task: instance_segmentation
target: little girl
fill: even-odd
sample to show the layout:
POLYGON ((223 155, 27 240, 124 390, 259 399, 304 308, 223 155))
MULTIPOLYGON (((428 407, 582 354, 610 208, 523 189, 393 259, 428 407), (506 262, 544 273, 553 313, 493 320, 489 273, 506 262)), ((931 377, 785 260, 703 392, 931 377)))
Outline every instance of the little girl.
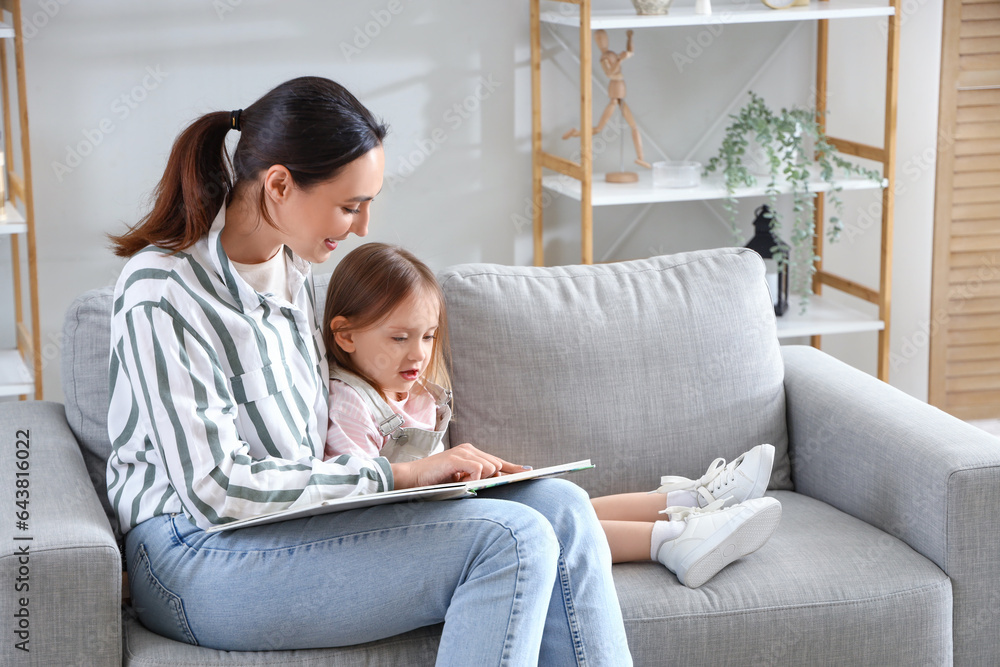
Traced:
MULTIPOLYGON (((449 379, 446 366, 447 326, 444 296, 432 270, 403 248, 370 242, 345 255, 333 272, 327 293, 324 338, 330 362, 330 418, 325 450, 325 459, 347 454, 385 458, 394 463, 418 461, 443 451, 442 439, 451 416, 449 379)), ((764 443, 728 463, 717 458, 701 478, 663 477, 657 494, 629 493, 596 498, 591 501, 606 533, 614 562, 658 560, 691 589, 702 585, 729 563, 758 549, 766 542, 780 521, 781 507, 776 499, 763 496, 771 471, 774 447, 764 443)))

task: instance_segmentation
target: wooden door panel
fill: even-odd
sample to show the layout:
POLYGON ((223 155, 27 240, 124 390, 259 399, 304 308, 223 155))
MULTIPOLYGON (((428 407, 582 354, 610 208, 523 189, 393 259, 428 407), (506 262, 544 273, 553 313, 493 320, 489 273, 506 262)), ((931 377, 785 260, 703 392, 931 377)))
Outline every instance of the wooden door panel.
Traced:
POLYGON ((929 402, 964 419, 1000 417, 1000 2, 976 0, 948 1, 944 3, 939 134, 943 138, 937 164, 933 271, 931 312, 935 314, 930 332, 930 367, 929 402))
POLYGON ((954 363, 959 362, 971 362, 980 363, 984 361, 1000 360, 1000 350, 996 346, 988 345, 975 345, 971 346, 954 346, 949 349, 947 357, 948 361, 954 363))
POLYGON ((989 37, 993 37, 1000 36, 1000 20, 985 20, 981 21, 969 21, 965 22, 961 25, 960 34, 960 38, 989 37))

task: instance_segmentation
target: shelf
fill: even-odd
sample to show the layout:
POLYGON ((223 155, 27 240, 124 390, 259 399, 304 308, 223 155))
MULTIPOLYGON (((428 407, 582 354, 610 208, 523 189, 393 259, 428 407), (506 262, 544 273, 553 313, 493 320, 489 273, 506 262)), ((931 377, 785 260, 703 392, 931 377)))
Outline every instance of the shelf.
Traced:
POLYGON ((858 310, 832 301, 820 295, 812 295, 805 315, 800 314, 799 295, 789 295, 789 310, 782 316, 776 318, 778 339, 805 336, 878 331, 884 329, 884 322, 867 315, 858 310))
POLYGON ((0 235, 9 235, 27 233, 27 225, 24 217, 10 201, 5 201, 0 215, 0 235))
POLYGON ((11 328, 17 342, 12 349, 0 347, 0 396, 23 396, 35 399, 43 398, 43 371, 41 337, 41 322, 38 291, 38 270, 34 203, 28 151, 31 144, 29 134, 24 52, 23 28, 32 28, 31 21, 23 13, 21 0, 10 0, 2 3, 10 22, 0 21, 0 39, 13 38, 10 44, 0 44, 11 51, 0 67, 0 88, 4 93, 0 98, 0 117, 4 122, 5 137, 9 150, 5 162, 0 160, 9 187, 0 191, 0 240, 9 239, 12 261, 9 265, 15 296, 13 303, 5 306, 1 321, 11 328), (20 134, 20 141, 15 144, 10 141, 13 132, 20 134), (15 195, 22 210, 6 199, 15 195), (20 247, 17 234, 26 236, 24 247, 20 247), (16 98, 16 104, 12 104, 12 97, 16 98))
POLYGON ((0 396, 10 396, 29 395, 34 393, 34 383, 32 374, 18 350, 14 349, 0 350, 0 396))
MULTIPOLYGON (((586 126, 584 119, 594 102, 593 86, 582 84, 592 78, 596 50, 588 34, 595 30, 609 30, 706 26, 715 38, 721 37, 717 28, 735 24, 762 24, 786 22, 810 22, 805 28, 815 30, 816 106, 826 107, 829 80, 827 64, 831 60, 829 19, 867 19, 883 24, 886 40, 884 117, 876 119, 885 126, 884 151, 842 140, 844 150, 879 162, 888 178, 843 177, 828 185, 813 170, 808 192, 871 190, 877 197, 881 188, 893 188, 899 67, 899 40, 902 0, 810 0, 807 6, 773 11, 758 0, 715 0, 712 15, 696 15, 693 0, 677 0, 667 15, 640 16, 622 0, 616 9, 592 9, 593 0, 530 0, 532 120, 533 185, 536 205, 532 214, 534 265, 545 266, 545 209, 539 193, 556 192, 579 202, 580 262, 587 265, 594 262, 594 206, 599 206, 735 199, 767 197, 768 176, 760 178, 758 185, 728 193, 722 176, 714 173, 695 188, 673 189, 653 186, 651 172, 629 163, 625 168, 638 174, 637 183, 608 184, 604 174, 593 174, 593 150, 582 153, 577 162, 566 159, 544 150, 541 106, 542 76, 542 24, 567 26, 581 31, 576 48, 557 40, 565 49, 578 55, 581 111, 578 127, 586 126), (583 197, 583 182, 587 182, 587 196, 583 197)), ((878 295, 878 315, 814 297, 806 315, 798 315, 798 302, 792 304, 792 311, 776 321, 779 339, 867 331, 878 332, 877 376, 884 381, 889 377, 888 357, 891 250, 893 206, 884 205, 881 214, 879 289, 862 292, 878 295)), ((777 56, 781 41, 746 86, 749 90, 777 56)), ((775 194, 788 195, 793 189, 787 182, 776 184, 775 194)), ((629 234, 644 218, 639 215, 621 234, 629 234)), ((824 237, 816 237, 815 253, 823 255, 824 237)), ((801 59, 809 61, 809 54, 802 54, 801 59)), ((608 252, 616 251, 621 239, 608 252)))
MULTIPOLYGON (((694 14, 694 3, 672 7, 667 15, 645 16, 637 15, 633 9, 611 10, 596 10, 591 12, 591 30, 683 26, 764 23, 791 21, 888 16, 894 14, 894 8, 884 0, 837 0, 833 2, 812 1, 808 7, 796 7, 780 10, 769 9, 758 0, 747 0, 740 4, 713 3, 713 13, 709 15, 694 14)), ((540 14, 541 22, 553 24, 579 27, 579 12, 566 6, 567 11, 545 11, 540 14)))
MULTIPOLYGON (((728 195, 721 177, 703 178, 700 186, 692 188, 653 187, 651 171, 639 170, 639 181, 635 183, 618 184, 605 182, 603 173, 594 173, 592 187, 592 206, 725 199, 728 195)), ((543 187, 576 200, 581 201, 581 182, 572 177, 557 174, 543 177, 542 182, 543 187)), ((878 189, 884 186, 885 180, 880 183, 862 177, 848 177, 834 181, 844 190, 878 189)), ((761 183, 751 188, 743 187, 734 191, 733 196, 739 199, 749 197, 766 195, 765 177, 760 177, 761 183)), ((809 185, 809 192, 822 192, 830 190, 830 186, 821 180, 809 185)), ((778 182, 778 189, 783 194, 791 193, 791 186, 787 183, 778 182)))

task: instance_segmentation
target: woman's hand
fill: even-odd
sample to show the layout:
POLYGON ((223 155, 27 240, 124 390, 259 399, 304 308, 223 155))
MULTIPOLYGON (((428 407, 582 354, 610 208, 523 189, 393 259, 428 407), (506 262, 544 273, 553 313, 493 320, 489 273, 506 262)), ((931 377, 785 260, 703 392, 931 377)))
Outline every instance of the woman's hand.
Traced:
POLYGON ((437 454, 416 461, 391 464, 395 489, 402 489, 448 482, 468 481, 486 478, 501 474, 521 472, 530 468, 510 463, 496 456, 488 454, 466 442, 437 454))

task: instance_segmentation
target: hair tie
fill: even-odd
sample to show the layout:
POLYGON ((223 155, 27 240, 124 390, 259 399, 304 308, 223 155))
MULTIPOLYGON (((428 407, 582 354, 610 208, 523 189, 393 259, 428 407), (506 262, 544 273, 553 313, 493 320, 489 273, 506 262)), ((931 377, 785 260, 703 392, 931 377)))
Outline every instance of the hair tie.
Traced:
POLYGON ((242 109, 240 109, 231 111, 231 129, 238 131, 241 131, 240 120, 242 109))

